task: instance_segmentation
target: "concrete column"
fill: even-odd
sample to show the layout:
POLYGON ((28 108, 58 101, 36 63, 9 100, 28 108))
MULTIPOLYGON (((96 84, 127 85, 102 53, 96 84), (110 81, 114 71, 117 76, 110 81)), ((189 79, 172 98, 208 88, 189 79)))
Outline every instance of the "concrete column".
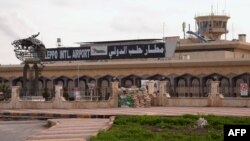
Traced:
POLYGON ((149 81, 147 84, 148 88, 148 94, 151 94, 151 96, 154 92, 154 82, 153 81, 149 81))
POLYGON ((211 95, 215 95, 219 93, 219 81, 212 81, 211 84, 211 95))
POLYGON ((63 106, 62 101, 65 101, 64 97, 62 96, 63 86, 59 85, 55 85, 55 98, 53 102, 53 108, 61 108, 63 106))
POLYGON ((63 98, 62 94, 63 86, 59 85, 56 85, 55 88, 55 97, 56 99, 60 99, 62 96, 63 98))
POLYGON ((147 82, 148 92, 149 96, 150 95, 154 97, 151 97, 151 105, 154 106, 158 106, 159 104, 158 100, 156 100, 160 97, 155 97, 154 92, 155 88, 154 87, 154 82, 155 81, 151 80, 147 82))
POLYGON ((158 96, 159 107, 160 106, 164 106, 165 104, 165 99, 167 92, 166 88, 167 84, 167 82, 165 79, 164 81, 160 81, 159 98, 158 96))
POLYGON ((223 95, 219 93, 219 81, 211 81, 211 92, 209 93, 208 100, 208 105, 213 107, 216 106, 221 106, 222 104, 223 95))
POLYGON ((20 97, 19 99, 20 91, 20 87, 18 86, 12 86, 11 97, 11 102, 10 102, 12 107, 10 108, 16 109, 17 108, 21 108, 19 107, 19 103, 20 97))
POLYGON ((176 85, 174 79, 174 77, 170 77, 170 81, 171 85, 170 89, 172 89, 173 95, 176 96, 176 85))
POLYGON ((116 108, 118 107, 118 100, 119 86, 119 81, 115 81, 111 83, 112 91, 112 97, 113 105, 110 106, 116 108))

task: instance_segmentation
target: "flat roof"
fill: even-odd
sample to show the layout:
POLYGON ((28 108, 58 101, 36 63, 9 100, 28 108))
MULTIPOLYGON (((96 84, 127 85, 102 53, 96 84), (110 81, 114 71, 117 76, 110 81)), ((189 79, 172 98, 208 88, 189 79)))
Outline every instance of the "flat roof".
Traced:
POLYGON ((87 42, 76 42, 76 43, 81 45, 92 44, 103 44, 114 43, 118 43, 131 42, 135 42, 150 41, 156 41, 161 40, 163 39, 159 39, 153 38, 155 39, 138 39, 124 40, 120 40, 106 41, 101 41, 87 42))

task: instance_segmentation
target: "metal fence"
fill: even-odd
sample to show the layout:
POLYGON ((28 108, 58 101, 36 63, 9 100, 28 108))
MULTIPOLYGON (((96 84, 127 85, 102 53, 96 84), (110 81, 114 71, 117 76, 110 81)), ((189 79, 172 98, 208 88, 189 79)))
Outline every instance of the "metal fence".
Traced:
MULTIPOLYGON (((104 88, 97 88, 89 89, 89 88, 77 90, 65 90, 65 88, 62 92, 62 96, 66 99, 64 100, 73 101, 108 101, 112 94, 112 89, 107 87, 104 88)), ((52 100, 55 95, 55 90, 53 89, 40 89, 36 91, 33 92, 32 95, 28 95, 29 93, 29 91, 33 91, 33 89, 22 89, 21 87, 20 92, 20 97, 22 100, 39 101, 47 101, 52 100)))
POLYGON ((40 89, 36 91, 34 91, 33 90, 34 89, 22 89, 21 87, 20 92, 20 98, 23 100, 39 101, 47 101, 52 100, 55 95, 55 90, 53 89, 40 89), (33 95, 28 95, 30 90, 31 91, 33 91, 33 93, 31 94, 33 95))
POLYGON ((64 96, 66 100, 70 100, 70 101, 74 100, 79 101, 104 101, 109 100, 110 96, 111 98, 112 93, 112 89, 107 87, 105 88, 97 88, 89 89, 89 88, 77 90, 69 90, 65 91, 64 89, 63 93, 63 97, 64 96))

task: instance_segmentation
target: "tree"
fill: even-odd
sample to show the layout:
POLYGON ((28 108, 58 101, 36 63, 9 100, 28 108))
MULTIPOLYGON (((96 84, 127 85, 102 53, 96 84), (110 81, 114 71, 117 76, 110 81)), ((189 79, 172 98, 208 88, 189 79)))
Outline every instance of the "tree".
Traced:
POLYGON ((0 92, 4 93, 3 94, 3 99, 7 100, 7 99, 11 98, 11 91, 10 87, 4 84, 0 84, 0 92))

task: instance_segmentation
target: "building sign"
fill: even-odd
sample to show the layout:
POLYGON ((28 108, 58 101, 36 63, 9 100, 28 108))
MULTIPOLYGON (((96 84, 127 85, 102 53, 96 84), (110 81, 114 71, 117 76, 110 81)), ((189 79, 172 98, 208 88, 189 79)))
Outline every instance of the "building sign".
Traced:
POLYGON ((241 96, 248 96, 248 84, 246 83, 240 83, 240 90, 241 96))
POLYGON ((62 61, 83 60, 88 60, 109 59, 119 59, 140 58, 158 58, 165 57, 165 43, 163 42, 161 43, 144 44, 124 45, 103 46, 97 45, 89 47, 84 47, 64 48, 51 48, 46 50, 45 59, 44 61, 62 61))
POLYGON ((44 61, 62 61, 79 60, 83 60, 90 59, 90 49, 89 47, 85 47, 83 48, 58 48, 46 49, 46 52, 44 61))
POLYGON ((158 43, 156 44, 146 44, 128 45, 110 46, 108 46, 108 57, 111 59, 119 59, 136 58, 156 58, 165 57, 165 48, 164 43, 158 43))
POLYGON ((95 46, 91 46, 91 56, 107 56, 108 52, 107 54, 107 46, 97 45, 95 46))

